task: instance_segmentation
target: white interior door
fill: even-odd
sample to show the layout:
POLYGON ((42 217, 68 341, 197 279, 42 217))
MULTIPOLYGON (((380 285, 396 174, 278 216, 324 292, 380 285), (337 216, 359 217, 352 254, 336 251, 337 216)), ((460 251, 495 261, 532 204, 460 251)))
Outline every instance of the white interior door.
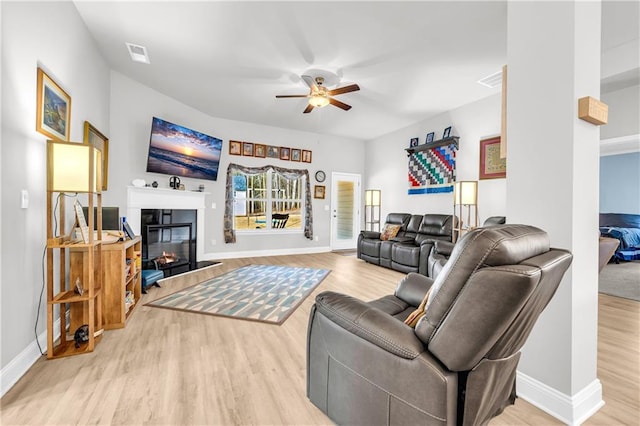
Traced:
POLYGON ((332 176, 331 207, 331 250, 351 249, 355 249, 360 226, 360 183, 361 179, 360 175, 334 172, 332 176))

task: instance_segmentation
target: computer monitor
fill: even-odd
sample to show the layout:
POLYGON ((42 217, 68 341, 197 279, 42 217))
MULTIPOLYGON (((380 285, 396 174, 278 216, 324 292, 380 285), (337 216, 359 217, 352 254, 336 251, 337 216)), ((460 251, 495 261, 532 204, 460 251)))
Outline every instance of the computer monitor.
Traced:
MULTIPOLYGON (((102 207, 102 231, 113 230, 120 230, 121 224, 121 220, 119 214, 119 207, 102 207)), ((97 229, 97 207, 94 207, 94 230, 98 230, 97 229)), ((83 207, 83 211, 88 224, 88 207, 83 207)))

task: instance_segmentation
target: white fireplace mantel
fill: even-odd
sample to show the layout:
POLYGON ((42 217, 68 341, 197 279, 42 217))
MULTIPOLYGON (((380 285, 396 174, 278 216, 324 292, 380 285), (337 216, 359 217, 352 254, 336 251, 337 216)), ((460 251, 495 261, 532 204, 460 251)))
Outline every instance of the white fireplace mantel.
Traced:
POLYGON ((209 193, 201 192, 145 187, 141 187, 127 186, 127 221, 136 235, 140 235, 141 231, 141 209, 174 209, 197 210, 196 229, 197 244, 196 251, 197 260, 202 260, 204 253, 204 230, 205 196, 209 193))

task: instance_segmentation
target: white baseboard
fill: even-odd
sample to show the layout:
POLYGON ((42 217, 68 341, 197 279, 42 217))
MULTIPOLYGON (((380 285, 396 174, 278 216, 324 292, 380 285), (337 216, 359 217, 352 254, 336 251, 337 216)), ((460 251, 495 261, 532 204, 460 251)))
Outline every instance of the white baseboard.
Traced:
POLYGON ((208 260, 231 259, 236 258, 259 257, 290 255, 303 254, 310 254, 330 252, 331 248, 327 246, 323 247, 297 248, 286 249, 246 251, 242 251, 218 253, 206 253, 203 260, 208 260))
MULTIPOLYGON (((35 339, 4 367, 0 371, 0 397, 4 396, 19 380, 42 355, 35 339)), ((37 339, 45 354, 47 350, 47 331, 45 330, 39 334, 37 339)), ((55 323, 54 329, 58 331, 60 327, 59 320, 55 323)), ((57 336, 53 340, 59 338, 59 331, 57 336)))
POLYGON ((580 425, 599 410, 605 403, 602 399, 602 387, 600 382, 597 378, 584 388, 573 396, 569 396, 529 376, 517 371, 516 383, 517 395, 528 402, 546 412, 564 423, 568 425, 580 425))

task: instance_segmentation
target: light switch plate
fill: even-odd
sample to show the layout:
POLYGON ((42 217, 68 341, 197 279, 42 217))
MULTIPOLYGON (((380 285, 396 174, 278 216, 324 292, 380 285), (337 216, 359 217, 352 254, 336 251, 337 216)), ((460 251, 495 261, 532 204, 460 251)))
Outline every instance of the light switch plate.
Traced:
POLYGON ((23 189, 22 191, 21 189, 21 208, 23 209, 27 209, 29 204, 29 198, 28 191, 23 189))

